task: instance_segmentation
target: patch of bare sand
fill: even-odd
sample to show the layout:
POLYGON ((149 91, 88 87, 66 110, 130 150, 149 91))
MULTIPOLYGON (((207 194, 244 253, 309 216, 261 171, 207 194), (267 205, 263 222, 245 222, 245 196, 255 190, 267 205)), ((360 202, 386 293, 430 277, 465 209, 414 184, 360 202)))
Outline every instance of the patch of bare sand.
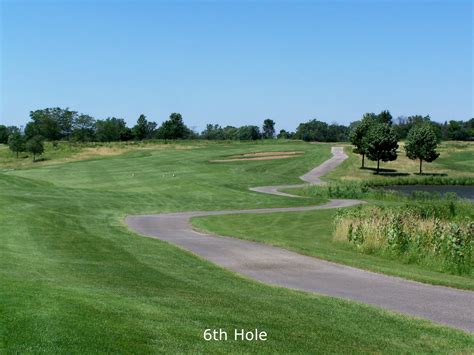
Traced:
POLYGON ((210 162, 217 163, 231 162, 240 161, 253 161, 272 160, 281 159, 294 158, 300 156, 300 154, 293 154, 289 155, 273 155, 267 156, 247 157, 228 159, 210 160, 210 162))
POLYGON ((149 144, 145 145, 135 145, 113 146, 107 146, 91 147, 85 148, 80 152, 66 159, 69 160, 84 160, 95 157, 103 157, 120 155, 132 151, 155 150, 175 149, 178 150, 184 150, 196 148, 195 146, 176 145, 168 144, 149 144))
MULTIPOLYGON (((91 159, 99 157, 107 157, 116 156, 133 151, 160 150, 165 150, 169 149, 180 150, 185 150, 199 148, 197 145, 189 145, 173 144, 123 144, 98 146, 94 147, 85 147, 76 152, 71 152, 69 156, 63 157, 50 157, 52 151, 47 151, 44 155, 45 159, 34 162, 30 159, 17 159, 7 162, 2 162, 0 156, 0 169, 19 169, 33 167, 47 166, 91 159)), ((0 151, 5 147, 0 147, 0 151)))
POLYGON ((240 158, 249 157, 247 158, 256 157, 277 156, 285 155, 297 155, 304 154, 304 152, 302 151, 280 151, 276 152, 264 152, 246 153, 238 155, 231 156, 228 158, 240 158))

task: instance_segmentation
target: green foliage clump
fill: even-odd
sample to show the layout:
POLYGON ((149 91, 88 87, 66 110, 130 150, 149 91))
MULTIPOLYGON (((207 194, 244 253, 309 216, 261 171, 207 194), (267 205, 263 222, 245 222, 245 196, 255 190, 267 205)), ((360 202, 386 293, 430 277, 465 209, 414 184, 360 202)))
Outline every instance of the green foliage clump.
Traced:
POLYGON ((29 139, 26 143, 26 151, 27 151, 33 154, 33 161, 35 161, 37 155, 41 155, 44 151, 43 137, 38 135, 29 139))
POLYGON ((24 152, 26 147, 25 146, 25 141, 24 136, 22 136, 19 130, 12 133, 11 133, 8 139, 8 145, 10 150, 14 153, 15 153, 17 158, 18 158, 19 153, 24 152))
POLYGON ((376 173, 379 173, 380 161, 392 161, 397 159, 398 139, 391 126, 386 123, 380 123, 372 126, 367 135, 367 157, 371 160, 377 162, 377 166, 376 173))
POLYGON ((407 139, 405 146, 406 153, 408 158, 414 160, 419 159, 419 174, 422 175, 422 161, 430 162, 434 161, 439 157, 439 153, 436 151, 437 147, 437 137, 431 126, 426 124, 413 127, 408 134, 407 139))
POLYGON ((468 227, 464 228, 456 223, 451 223, 443 232, 441 236, 441 253, 444 257, 445 268, 459 274, 466 274, 470 272, 471 267, 472 253, 474 238, 474 224, 470 223, 468 227))
POLYGON ((409 263, 425 264, 445 272, 456 274, 470 274, 473 266, 474 222, 468 217, 460 215, 456 212, 467 206, 459 206, 465 203, 456 201, 451 198, 444 198, 435 200, 409 203, 396 207, 361 207, 349 210, 338 211, 335 221, 334 240, 342 242, 348 242, 364 253, 376 253, 391 258, 396 258, 409 263))
POLYGON ((406 252, 408 248, 409 244, 409 237, 404 231, 402 227, 402 216, 399 214, 394 214, 391 218, 387 227, 387 242, 389 247, 394 253, 398 254, 402 254, 406 252))

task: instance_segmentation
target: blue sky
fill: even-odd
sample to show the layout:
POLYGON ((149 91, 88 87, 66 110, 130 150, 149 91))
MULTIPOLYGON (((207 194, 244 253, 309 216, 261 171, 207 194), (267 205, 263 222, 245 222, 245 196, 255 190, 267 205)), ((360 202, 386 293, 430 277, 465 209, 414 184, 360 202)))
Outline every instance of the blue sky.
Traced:
POLYGON ((266 118, 275 119, 278 127, 293 130, 298 123, 314 118, 329 122, 347 123, 359 119, 364 112, 389 109, 393 115, 429 114, 437 121, 473 118, 473 27, 473 6, 471 1, 150 1, 121 1, 107 0, 83 1, 1 0, 1 84, 0 123, 20 125, 27 122, 29 110, 55 106, 66 107, 101 118, 109 116, 123 117, 132 125, 142 112, 151 120, 162 122, 173 112, 181 112, 188 126, 201 129, 209 122, 227 125, 260 124, 266 118))

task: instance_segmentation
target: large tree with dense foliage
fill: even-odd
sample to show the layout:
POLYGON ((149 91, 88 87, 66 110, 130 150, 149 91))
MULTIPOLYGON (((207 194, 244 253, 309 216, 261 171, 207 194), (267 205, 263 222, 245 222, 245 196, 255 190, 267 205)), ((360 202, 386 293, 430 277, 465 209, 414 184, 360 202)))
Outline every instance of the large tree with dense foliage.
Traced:
POLYGON ((182 116, 180 113, 172 113, 167 121, 164 121, 157 131, 157 137, 161 139, 184 139, 188 138, 192 135, 192 131, 184 124, 182 116))
POLYGON ((18 158, 20 152, 24 152, 25 150, 25 139, 23 135, 21 134, 19 130, 13 132, 9 135, 8 142, 9 149, 14 153, 16 153, 16 157, 18 158))
POLYGON ((216 124, 206 124, 206 129, 202 131, 201 136, 201 138, 209 140, 223 140, 224 138, 224 131, 222 127, 220 125, 216 124))
POLYGON ((44 151, 43 137, 42 137, 38 135, 31 138, 26 142, 26 151, 33 154, 33 161, 36 161, 36 157, 37 155, 41 155, 44 151))
POLYGON ((223 128, 223 133, 225 141, 226 140, 238 140, 239 138, 239 128, 232 126, 227 126, 223 128))
POLYGON ((384 123, 390 125, 392 125, 392 116, 388 110, 382 110, 377 116, 377 121, 380 123, 384 123))
POLYGON ((124 119, 112 117, 105 120, 96 120, 96 137, 98 141, 107 142, 113 141, 128 140, 132 139, 132 134, 130 128, 127 127, 124 119))
POLYGON ((157 124, 153 122, 147 120, 145 115, 141 114, 138 119, 136 124, 132 129, 133 135, 136 140, 140 140, 149 139, 153 138, 155 133, 157 124))
POLYGON ((20 130, 18 127, 14 126, 10 126, 0 125, 0 144, 8 144, 8 141, 9 137, 11 134, 16 132, 20 132, 20 130))
POLYGON ((73 123, 72 138, 76 141, 84 142, 91 141, 95 139, 95 128, 96 123, 95 119, 91 116, 84 114, 80 114, 73 123))
POLYGON ((470 140, 474 140, 474 119, 465 122, 463 121, 459 121, 451 120, 447 125, 446 134, 446 138, 450 140, 459 140, 463 141, 470 140))
POLYGON ((437 137, 438 141, 442 138, 442 125, 436 122, 431 121, 431 119, 429 115, 424 116, 420 115, 413 115, 407 117, 401 116, 397 118, 397 122, 394 125, 394 129, 396 134, 399 139, 406 139, 409 132, 413 127, 426 124, 430 126, 437 137))
POLYGON ((323 142, 327 141, 328 128, 328 124, 324 122, 314 119, 304 123, 298 125, 294 138, 299 139, 306 141, 318 141, 323 142))
POLYGON ((438 158, 440 154, 436 151, 437 145, 437 138, 435 133, 432 128, 427 124, 414 126, 407 135, 407 139, 405 145, 405 149, 407 157, 413 160, 419 159, 419 174, 422 175, 422 161, 431 162, 438 158))
POLYGON ((37 135, 41 135, 48 140, 53 141, 63 139, 70 139, 72 133, 74 121, 77 119, 77 112, 69 110, 68 108, 64 109, 58 107, 54 108, 48 108, 29 112, 30 114, 31 122, 28 123, 25 128, 25 134, 29 139, 37 135))
POLYGON ((3 125, 0 125, 0 144, 7 144, 8 142, 8 140, 9 132, 7 127, 3 125))
POLYGON ((275 123, 273 120, 269 119, 265 119, 263 123, 262 130, 262 137, 267 139, 272 138, 274 137, 275 133, 275 123))
POLYGON ((343 125, 335 124, 337 123, 333 123, 328 126, 328 127, 326 139, 327 142, 347 142, 349 139, 349 135, 350 131, 348 127, 343 125))
POLYGON ((257 140, 261 138, 261 134, 258 126, 250 125, 246 125, 248 126, 242 126, 238 129, 239 135, 239 139, 242 140, 257 140))
POLYGON ((369 159, 377 162, 377 167, 376 172, 379 173, 380 161, 392 161, 397 159, 398 139, 392 127, 386 123, 379 123, 377 122, 371 126, 366 137, 366 154, 369 159))
POLYGON ((362 120, 355 124, 354 124, 349 137, 351 143, 354 147, 353 152, 362 156, 361 164, 361 168, 365 168, 365 157, 367 154, 368 146, 368 142, 367 138, 369 130, 376 122, 376 118, 374 114, 365 114, 362 120))
POLYGON ((354 147, 353 151, 356 153, 361 155, 361 168, 365 168, 365 158, 368 153, 368 147, 369 141, 368 139, 371 128, 381 124, 383 125, 392 126, 392 117, 389 111, 385 110, 377 114, 370 112, 364 114, 362 120, 357 122, 352 123, 349 135, 349 139, 351 143, 354 147))
POLYGON ((281 129, 277 136, 278 139, 289 139, 293 138, 294 134, 294 132, 289 132, 284 129, 281 129))

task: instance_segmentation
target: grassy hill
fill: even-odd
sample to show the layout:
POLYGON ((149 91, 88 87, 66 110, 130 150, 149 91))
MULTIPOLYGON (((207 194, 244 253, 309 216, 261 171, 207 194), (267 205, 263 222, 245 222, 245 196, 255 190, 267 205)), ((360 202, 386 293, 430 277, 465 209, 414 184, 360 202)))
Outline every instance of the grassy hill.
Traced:
MULTIPOLYGON (((330 145, 314 145, 297 142, 273 143, 222 143, 193 142, 167 145, 165 150, 157 146, 119 148, 120 154, 97 154, 76 159, 78 152, 64 154, 56 164, 26 163, 19 170, 4 170, 0 177, 0 353, 27 352, 66 353, 121 352, 138 353, 161 352, 321 352, 348 353, 385 352, 390 353, 413 352, 473 352, 474 338, 466 333, 351 302, 263 285, 220 268, 164 242, 142 237, 127 230, 123 223, 124 215, 170 211, 276 207, 320 203, 320 199, 293 199, 248 192, 248 187, 253 186, 299 182, 298 176, 329 157, 330 145), (204 341, 202 332, 209 328, 221 328, 231 332, 233 328, 260 329, 269 333, 267 342, 222 341, 204 341), (214 163, 208 162, 239 154, 269 151, 304 151, 301 156, 285 159, 214 163)), ((9 160, 0 164, 7 169, 17 166, 9 160)), ((44 156, 53 157, 49 149, 44 156)))

